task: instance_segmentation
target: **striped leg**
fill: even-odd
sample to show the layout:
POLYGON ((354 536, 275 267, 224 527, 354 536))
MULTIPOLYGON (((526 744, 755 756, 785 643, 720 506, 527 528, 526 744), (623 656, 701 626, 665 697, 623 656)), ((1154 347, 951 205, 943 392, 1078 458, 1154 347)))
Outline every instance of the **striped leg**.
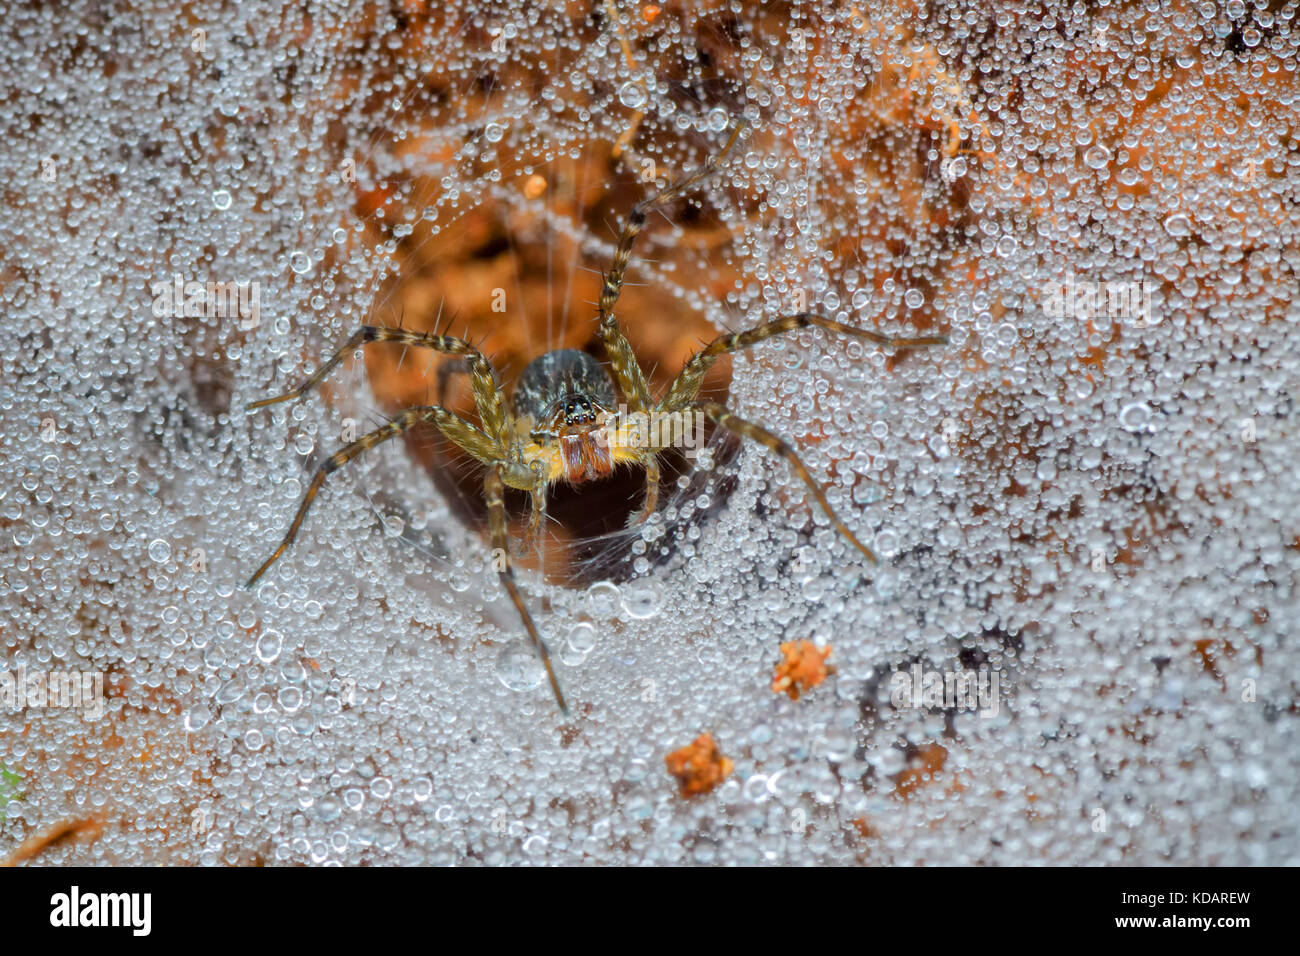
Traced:
POLYGON ((432 422, 450 439, 464 450, 482 460, 498 457, 495 445, 477 429, 450 412, 434 405, 407 409, 387 423, 347 445, 327 459, 318 467, 288 531, 275 551, 252 576, 245 586, 251 588, 292 544, 312 503, 328 475, 365 451, 386 440, 401 434, 420 421, 432 422))
POLYGON ((625 337, 612 313, 603 315, 599 328, 599 334, 612 370, 621 392, 627 401, 629 410, 635 412, 647 412, 653 404, 645 377, 629 341, 625 337))
POLYGON ((542 529, 544 524, 546 508, 546 485, 544 481, 539 481, 530 491, 530 515, 524 539, 516 555, 522 557, 527 555, 534 549, 540 547, 542 529))
POLYGON ((702 167, 650 197, 639 202, 631 211, 623 227, 610 268, 605 274, 598 306, 600 320, 599 333, 620 388, 632 411, 648 411, 652 404, 644 375, 626 338, 619 327, 613 311, 618 299, 636 239, 644 229, 649 211, 659 205, 682 194, 718 170, 734 146, 747 124, 741 119, 736 125, 722 150, 702 167))
POLYGON ((657 509, 660 487, 661 473, 657 455, 654 450, 649 450, 644 459, 639 463, 645 468, 645 495, 642 508, 638 511, 629 516, 628 523, 629 528, 646 522, 657 509))
POLYGON ((469 367, 476 405, 483 430, 493 439, 508 445, 508 417, 496 375, 491 365, 479 350, 463 340, 450 336, 400 329, 365 326, 352 335, 321 367, 297 387, 283 394, 251 403, 246 408, 252 410, 299 398, 315 387, 355 349, 369 342, 394 342, 425 348, 462 357, 469 367))
POLYGON ((656 206, 680 195, 717 171, 725 160, 747 125, 742 118, 735 126, 722 150, 698 169, 652 196, 639 202, 630 213, 621 233, 609 271, 605 274, 603 287, 599 302, 599 312, 602 320, 612 320, 612 313, 620 292, 635 240, 644 228, 649 211, 656 206))
POLYGON ((485 479, 484 489, 489 511, 490 531, 500 579, 516 608, 527 632, 543 663, 555 697, 562 712, 567 715, 568 709, 552 665, 549 653, 526 606, 509 562, 509 546, 506 514, 503 496, 504 483, 501 474, 500 463, 489 466, 485 479))
POLYGON ((859 541, 834 512, 821 489, 795 452, 788 444, 757 424, 739 418, 719 403, 698 403, 692 407, 700 409, 720 426, 743 438, 751 438, 786 460, 799 478, 803 481, 829 519, 833 527, 875 564, 877 559, 873 552, 859 541))
POLYGON ((676 377, 659 407, 660 412, 681 410, 695 399, 710 368, 721 355, 746 348, 778 335, 811 327, 816 327, 865 339, 883 347, 912 348, 946 344, 947 336, 931 336, 911 338, 896 338, 845 324, 817 314, 804 312, 778 318, 745 331, 720 336, 690 359, 676 377))

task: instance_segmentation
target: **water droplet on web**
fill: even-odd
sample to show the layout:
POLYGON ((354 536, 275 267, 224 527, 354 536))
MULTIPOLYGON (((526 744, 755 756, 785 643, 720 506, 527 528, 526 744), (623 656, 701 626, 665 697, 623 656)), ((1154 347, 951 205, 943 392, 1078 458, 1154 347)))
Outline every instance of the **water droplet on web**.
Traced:
POLYGON ((877 534, 873 542, 867 543, 881 558, 889 558, 895 556, 898 552, 900 539, 896 532, 886 529, 877 534))
POLYGON ((1191 225, 1189 217, 1184 214, 1179 213, 1170 216, 1164 220, 1164 227, 1170 236, 1183 237, 1190 235, 1191 231, 1191 225))
POLYGON ((592 617, 598 620, 607 620, 618 615, 622 596, 620 588, 611 582, 605 581, 595 583, 589 587, 586 593, 587 606, 592 617))
POLYGON ((311 270, 311 259, 305 252, 299 251, 295 251, 290 254, 289 261, 291 270, 298 274, 305 274, 311 270))
POLYGON ((213 192, 211 198, 214 208, 223 211, 229 209, 232 203, 232 198, 230 192, 224 189, 220 189, 213 192))
POLYGON ((1111 156, 1109 151, 1104 146, 1096 145, 1087 150, 1084 156, 1084 163, 1092 169, 1099 170, 1105 169, 1110 161, 1111 156))
POLYGON ((627 585, 623 588, 622 599, 623 607, 628 616, 635 619, 647 619, 657 614, 662 602, 662 596, 658 586, 649 580, 641 580, 627 585))
POLYGON ((505 687, 518 692, 532 689, 540 685, 546 678, 544 665, 531 645, 517 639, 505 645, 498 654, 495 667, 496 676, 505 687))
POLYGON ((186 710, 184 720, 185 729, 189 732, 195 732, 208 725, 211 719, 211 713, 206 705, 201 704, 193 706, 186 710))
POLYGON ((647 103, 647 97, 639 84, 635 82, 628 82, 621 87, 618 94, 620 103, 629 109, 638 110, 647 103))
POLYGON ((523 843, 522 848, 525 854, 531 857, 540 857, 545 853, 548 847, 548 841, 545 837, 538 835, 534 835, 527 838, 523 843))
POLYGON ((594 648, 596 644, 597 633, 593 625, 587 622, 580 622, 571 628, 566 638, 567 644, 576 652, 584 655, 590 653, 594 648))
POLYGON ((280 632, 275 630, 267 630, 259 638, 256 645, 256 652, 258 659, 265 663, 273 662, 280 656, 282 645, 282 636, 280 632))
POLYGON ((1122 427, 1129 432, 1141 432, 1146 428, 1151 419, 1151 409, 1145 402, 1138 402, 1124 406, 1119 413, 1119 420, 1122 427))
POLYGON ((161 563, 165 562, 171 557, 171 548, 167 541, 160 539, 155 539, 148 545, 148 555, 153 561, 161 563))

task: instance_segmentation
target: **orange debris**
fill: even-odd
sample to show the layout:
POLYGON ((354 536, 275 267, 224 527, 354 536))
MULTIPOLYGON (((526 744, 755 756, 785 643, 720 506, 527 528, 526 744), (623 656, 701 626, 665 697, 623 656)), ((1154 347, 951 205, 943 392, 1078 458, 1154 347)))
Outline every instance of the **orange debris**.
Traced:
POLYGON ((717 787, 733 770, 733 762, 721 753, 710 733, 704 732, 694 742, 667 755, 665 761, 669 773, 678 779, 683 797, 708 793, 717 787))
POLYGON ((792 700, 797 700, 801 694, 822 683, 833 668, 825 663, 832 650, 830 646, 820 649, 810 640, 783 643, 780 648, 784 658, 776 667, 771 689, 776 693, 787 692, 792 700))

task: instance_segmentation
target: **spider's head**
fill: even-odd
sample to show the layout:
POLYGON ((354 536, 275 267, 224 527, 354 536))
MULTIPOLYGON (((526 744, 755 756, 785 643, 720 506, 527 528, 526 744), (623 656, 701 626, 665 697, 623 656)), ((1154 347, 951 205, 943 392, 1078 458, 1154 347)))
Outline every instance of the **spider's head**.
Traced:
POLYGON ((519 379, 514 394, 515 418, 531 421, 530 437, 541 447, 553 449, 552 480, 564 479, 576 483, 602 478, 613 472, 614 462, 605 435, 605 420, 614 411, 615 397, 613 384, 603 366, 586 353, 568 349, 549 352, 530 363, 519 379))
POLYGON ((513 401, 516 418, 532 420, 534 434, 540 437, 557 438, 564 434, 577 434, 602 424, 605 417, 615 408, 615 395, 613 385, 604 367, 595 359, 583 352, 565 349, 548 352, 531 362, 521 375, 516 386, 513 401))

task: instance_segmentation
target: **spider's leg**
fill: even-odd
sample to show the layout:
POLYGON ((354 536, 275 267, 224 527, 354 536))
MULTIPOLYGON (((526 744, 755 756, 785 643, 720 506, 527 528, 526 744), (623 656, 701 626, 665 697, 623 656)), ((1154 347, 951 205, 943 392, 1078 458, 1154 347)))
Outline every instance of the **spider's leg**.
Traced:
POLYGON ((635 241, 644 228, 649 211, 656 206, 683 193, 717 171, 721 166, 748 124, 742 119, 737 122, 722 150, 698 169, 666 187, 655 195, 636 203, 623 227, 609 271, 605 275, 598 307, 602 322, 614 322, 612 312, 618 298, 635 241))
POLYGON ((562 712, 567 715, 568 709, 552 665, 549 653, 526 606, 509 562, 509 546, 506 514, 503 496, 504 483, 501 476, 501 463, 494 463, 488 468, 484 484, 485 495, 488 506, 491 536, 500 578, 519 614, 531 641, 537 650, 543 663, 555 697, 562 712))
POLYGON ((629 410, 635 412, 648 411, 652 406, 648 384, 630 343, 624 335, 612 313, 603 316, 599 329, 599 334, 616 380, 623 395, 627 400, 629 410))
POLYGON ((941 335, 910 338, 898 338, 848 325, 818 314, 805 312, 778 318, 744 331, 720 336, 688 360, 674 380, 659 407, 659 411, 673 411, 685 408, 698 394, 707 373, 717 359, 723 354, 746 348, 778 335, 813 326, 865 339, 883 347, 912 348, 946 344, 947 338, 941 335))
POLYGON ((457 359, 441 363, 438 368, 436 379, 436 398, 439 405, 446 405, 446 394, 452 378, 458 374, 465 374, 469 371, 461 360, 457 359))
POLYGON ((759 425, 736 416, 719 403, 703 402, 692 406, 702 411, 722 427, 741 437, 753 439, 786 460, 799 478, 803 481, 829 519, 833 527, 874 563, 878 561, 873 552, 858 540, 832 509, 821 488, 813 478, 799 457, 788 444, 759 425))
POLYGON ((492 366, 478 349, 461 339, 450 336, 399 329, 365 326, 352 335, 321 367, 297 387, 283 394, 251 403, 246 407, 251 410, 299 398, 316 386, 352 351, 369 342, 394 342, 426 348, 463 358, 469 367, 477 410, 484 430, 490 438, 508 444, 508 418, 503 397, 492 366))
POLYGON ((651 449, 639 463, 645 468, 645 495, 642 508, 630 515, 627 523, 629 528, 646 522, 657 509, 659 495, 661 473, 656 451, 651 449))
POLYGON ((536 485, 530 492, 530 515, 525 536, 516 555, 522 557, 528 555, 532 550, 541 546, 541 534, 546 513, 546 485, 544 481, 538 481, 536 485))
POLYGON ((482 460, 489 460, 497 455, 496 446, 482 432, 449 411, 436 406, 422 406, 407 409, 387 423, 352 442, 328 458, 318 467, 287 532, 275 551, 252 576, 245 586, 252 587, 293 542, 313 501, 328 475, 365 451, 384 441, 402 433, 420 421, 431 421, 450 439, 466 451, 482 460))
POLYGON ((735 126, 723 149, 703 166, 633 207, 624 225, 609 269, 605 274, 598 306, 600 322, 599 333, 619 385, 632 411, 646 411, 652 406, 644 375, 626 338, 619 327, 613 311, 619 297, 635 241, 644 228, 650 209, 683 193, 719 169, 747 125, 742 118, 735 126))

